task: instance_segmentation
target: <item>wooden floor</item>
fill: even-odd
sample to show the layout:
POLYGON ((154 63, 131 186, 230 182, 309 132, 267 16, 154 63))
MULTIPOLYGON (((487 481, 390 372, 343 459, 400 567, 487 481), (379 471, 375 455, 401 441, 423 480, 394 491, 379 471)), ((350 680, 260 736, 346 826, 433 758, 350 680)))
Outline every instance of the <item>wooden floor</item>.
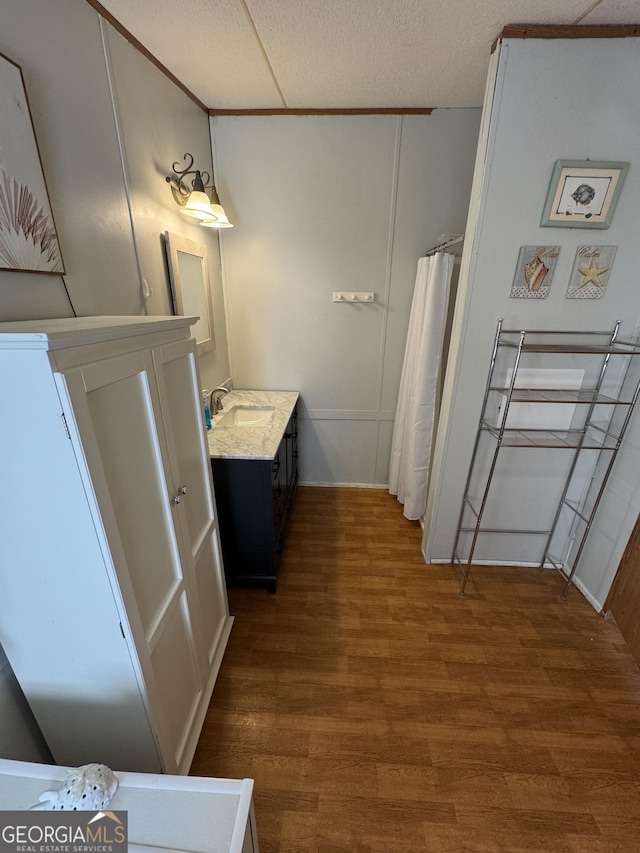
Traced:
POLYGON ((229 590, 230 608, 236 619, 191 772, 197 775, 253 778, 260 853, 410 853, 460 851, 541 851, 587 853, 640 852, 640 674, 615 624, 601 619, 574 587, 561 603, 562 582, 557 573, 532 569, 476 568, 463 598, 458 595, 458 575, 448 566, 425 566, 420 553, 420 528, 403 518, 400 505, 383 490, 299 488, 276 596, 260 588, 229 590))

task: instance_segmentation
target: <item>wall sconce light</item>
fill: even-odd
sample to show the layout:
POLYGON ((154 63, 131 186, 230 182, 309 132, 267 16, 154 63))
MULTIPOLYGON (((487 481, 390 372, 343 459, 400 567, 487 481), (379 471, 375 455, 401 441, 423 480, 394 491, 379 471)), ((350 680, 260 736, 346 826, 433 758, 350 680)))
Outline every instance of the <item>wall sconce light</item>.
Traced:
POLYGON ((193 169, 194 159, 190 153, 186 153, 183 159, 189 161, 185 169, 181 170, 178 162, 174 162, 172 168, 175 176, 167 176, 166 180, 170 185, 173 197, 177 204, 184 209, 185 214, 199 221, 201 225, 217 228, 230 228, 234 226, 229 221, 221 204, 215 187, 208 172, 193 169), (189 175, 194 175, 190 188, 184 179, 189 175), (211 199, 207 194, 206 190, 211 190, 211 199))

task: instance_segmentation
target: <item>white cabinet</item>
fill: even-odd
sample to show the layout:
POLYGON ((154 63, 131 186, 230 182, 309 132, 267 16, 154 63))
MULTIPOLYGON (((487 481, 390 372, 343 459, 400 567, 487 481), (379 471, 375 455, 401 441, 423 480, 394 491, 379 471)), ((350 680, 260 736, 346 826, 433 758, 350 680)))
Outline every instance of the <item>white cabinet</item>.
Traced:
POLYGON ((188 331, 192 318, 97 318, 0 324, 0 372, 3 378, 0 441, 4 451, 0 514, 4 528, 0 543, 0 640, 57 764, 76 765, 96 761, 123 770, 175 773, 188 772, 231 625, 227 602, 207 444, 202 422, 195 344, 188 331))
MULTIPOLYGON (((115 811, 127 811, 129 853, 179 853, 184 850, 193 853, 259 853, 258 841, 252 799, 253 779, 243 780, 146 774, 116 771, 119 786, 109 807, 115 811)), ((3 809, 24 811, 37 802, 41 792, 61 787, 69 768, 0 759, 0 803, 3 809)))

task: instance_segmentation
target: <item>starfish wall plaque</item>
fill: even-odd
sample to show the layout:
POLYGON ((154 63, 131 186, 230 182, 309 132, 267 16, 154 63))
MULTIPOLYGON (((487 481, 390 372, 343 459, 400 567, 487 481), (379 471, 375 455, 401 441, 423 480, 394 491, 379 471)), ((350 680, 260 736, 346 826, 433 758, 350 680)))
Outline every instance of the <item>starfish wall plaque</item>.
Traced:
POLYGON ((603 298, 607 285, 617 246, 578 246, 569 285, 566 294, 566 298, 575 299, 596 299, 603 298))

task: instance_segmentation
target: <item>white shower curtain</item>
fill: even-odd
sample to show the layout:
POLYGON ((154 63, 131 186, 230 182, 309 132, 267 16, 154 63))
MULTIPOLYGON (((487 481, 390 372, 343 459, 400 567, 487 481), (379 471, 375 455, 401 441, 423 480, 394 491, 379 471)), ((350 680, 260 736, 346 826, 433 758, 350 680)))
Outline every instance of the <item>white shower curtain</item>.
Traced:
POLYGON ((449 292, 454 256, 439 251, 436 255, 419 258, 411 311, 392 442, 389 482, 389 490, 404 506, 403 513, 408 519, 418 520, 425 514, 432 441, 438 398, 438 385, 449 292))

